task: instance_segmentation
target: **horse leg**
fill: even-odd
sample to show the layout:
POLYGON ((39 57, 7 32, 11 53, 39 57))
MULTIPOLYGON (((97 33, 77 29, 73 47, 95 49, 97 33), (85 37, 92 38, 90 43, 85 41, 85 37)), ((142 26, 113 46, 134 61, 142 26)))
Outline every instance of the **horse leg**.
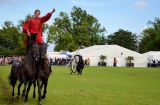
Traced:
POLYGON ((81 68, 81 76, 84 68, 84 63, 81 68))
POLYGON ((77 65, 76 64, 72 66, 72 72, 75 74, 76 73, 77 65))
POLYGON ((47 91, 48 80, 42 83, 44 83, 44 90, 43 94, 42 99, 45 99, 47 91))
POLYGON ((80 75, 80 72, 78 70, 77 75, 80 75))
POLYGON ((41 89, 42 90, 44 84, 42 80, 41 87, 40 85, 41 89))
POLYGON ((30 90, 30 88, 33 82, 29 82, 27 89, 27 91, 25 97, 25 102, 28 101, 28 94, 30 90))
POLYGON ((71 73, 70 74, 74 73, 73 72, 73 67, 74 66, 70 65, 70 69, 71 73))
POLYGON ((82 75, 82 69, 80 69, 80 75, 82 75))
POLYGON ((38 92, 38 96, 39 94, 38 99, 38 105, 41 105, 41 100, 42 102, 41 95, 41 90, 40 83, 40 79, 37 79, 38 92))
POLYGON ((78 76, 80 72, 79 73, 79 69, 78 65, 76 65, 75 72, 76 74, 76 71, 78 76))
POLYGON ((78 66, 76 69, 77 75, 79 75, 80 74, 80 70, 78 66))
POLYGON ((12 85, 12 98, 14 95, 14 91, 15 85, 12 85))
POLYGON ((24 81, 24 87, 22 95, 22 97, 25 97, 26 89, 27 85, 27 81, 24 81))
POLYGON ((43 80, 41 83, 40 81, 40 87, 42 92, 42 90, 44 85, 43 80))
POLYGON ((72 68, 70 69, 71 73, 70 74, 74 73, 73 72, 73 69, 72 68))
POLYGON ((33 97, 34 99, 36 96, 36 92, 35 94, 36 86, 36 82, 34 80, 33 84, 34 86, 33 97))
POLYGON ((76 71, 74 67, 72 70, 75 75, 76 71))
POLYGON ((9 78, 10 83, 12 87, 12 98, 15 94, 14 90, 16 83, 17 79, 12 72, 14 71, 11 71, 11 74, 9 78))
POLYGON ((18 90, 17 97, 18 99, 20 95, 20 89, 23 83, 23 81, 21 81, 18 86, 18 90))
POLYGON ((77 72, 76 67, 74 70, 74 74, 78 73, 77 72))

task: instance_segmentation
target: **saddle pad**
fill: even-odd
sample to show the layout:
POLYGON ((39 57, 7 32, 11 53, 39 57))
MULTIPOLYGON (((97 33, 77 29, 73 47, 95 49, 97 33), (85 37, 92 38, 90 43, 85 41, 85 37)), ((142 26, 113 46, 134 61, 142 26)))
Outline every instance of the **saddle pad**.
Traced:
POLYGON ((19 67, 21 63, 20 61, 15 60, 14 62, 13 60, 12 66, 15 67, 19 67))

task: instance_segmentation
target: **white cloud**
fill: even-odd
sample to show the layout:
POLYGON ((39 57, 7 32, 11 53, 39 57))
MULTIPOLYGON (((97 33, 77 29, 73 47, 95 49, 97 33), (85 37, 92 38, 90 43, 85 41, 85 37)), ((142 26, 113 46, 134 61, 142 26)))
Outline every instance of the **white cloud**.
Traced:
POLYGON ((148 0, 138 0, 132 5, 137 9, 147 9, 145 8, 149 7, 149 5, 147 1, 148 0))

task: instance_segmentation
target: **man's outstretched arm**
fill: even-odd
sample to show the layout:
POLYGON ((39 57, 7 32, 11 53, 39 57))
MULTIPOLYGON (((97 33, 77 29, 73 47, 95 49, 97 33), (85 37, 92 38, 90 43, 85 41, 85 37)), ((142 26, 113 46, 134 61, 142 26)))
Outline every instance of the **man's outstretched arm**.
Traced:
POLYGON ((48 13, 44 16, 41 18, 42 22, 42 23, 47 22, 55 11, 54 7, 53 10, 49 13, 48 13))

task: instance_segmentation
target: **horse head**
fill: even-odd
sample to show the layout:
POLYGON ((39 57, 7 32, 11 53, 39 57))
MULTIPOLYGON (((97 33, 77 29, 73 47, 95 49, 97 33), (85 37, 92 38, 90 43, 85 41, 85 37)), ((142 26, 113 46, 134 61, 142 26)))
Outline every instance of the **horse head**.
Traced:
POLYGON ((35 42, 32 46, 32 50, 31 48, 32 52, 32 56, 36 59, 34 60, 38 61, 40 57, 39 45, 36 43, 35 42))
POLYGON ((76 63, 80 62, 79 61, 79 56, 77 54, 74 58, 76 63))

